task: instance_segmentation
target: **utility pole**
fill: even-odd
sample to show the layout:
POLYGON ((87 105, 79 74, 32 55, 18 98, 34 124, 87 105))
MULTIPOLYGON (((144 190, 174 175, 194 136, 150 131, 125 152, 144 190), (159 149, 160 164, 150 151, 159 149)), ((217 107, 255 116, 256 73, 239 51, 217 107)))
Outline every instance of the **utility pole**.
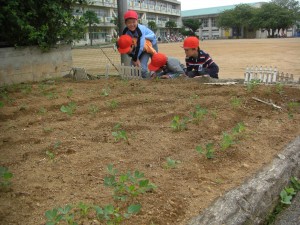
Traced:
MULTIPOLYGON (((127 13, 128 7, 128 5, 127 0, 117 0, 118 14, 118 26, 119 30, 118 32, 119 36, 123 34, 122 33, 125 27, 125 22, 123 16, 126 11, 127 13)), ((126 54, 121 54, 121 63, 125 65, 125 66, 129 66, 130 64, 130 57, 126 54)))

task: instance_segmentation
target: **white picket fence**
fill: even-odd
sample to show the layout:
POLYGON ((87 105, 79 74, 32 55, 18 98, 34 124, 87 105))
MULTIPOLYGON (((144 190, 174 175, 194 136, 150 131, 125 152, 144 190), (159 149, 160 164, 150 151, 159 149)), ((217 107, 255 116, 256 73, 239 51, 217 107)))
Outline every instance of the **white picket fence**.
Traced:
POLYGON ((252 67, 247 67, 244 74, 244 83, 252 82, 250 81, 253 80, 258 80, 262 83, 270 84, 279 82, 282 83, 293 83, 294 81, 293 74, 290 74, 282 72, 280 73, 276 67, 272 68, 273 67, 265 67, 259 66, 261 67, 255 66, 250 66, 252 67))
POLYGON ((120 65, 119 65, 118 69, 119 75, 120 75, 122 79, 142 79, 142 72, 140 67, 129 66, 125 66, 124 64, 120 65))

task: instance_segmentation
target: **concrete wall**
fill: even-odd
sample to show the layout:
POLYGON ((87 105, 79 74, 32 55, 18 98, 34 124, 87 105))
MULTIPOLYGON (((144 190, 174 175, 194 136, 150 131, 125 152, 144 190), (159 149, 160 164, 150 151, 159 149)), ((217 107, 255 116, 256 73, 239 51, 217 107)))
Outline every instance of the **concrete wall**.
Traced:
POLYGON ((71 46, 65 45, 58 48, 54 48, 47 52, 43 53, 39 48, 35 47, 9 48, 0 48, 0 86, 7 84, 12 84, 26 82, 40 81, 46 79, 60 77, 69 73, 72 67, 72 57, 71 46))

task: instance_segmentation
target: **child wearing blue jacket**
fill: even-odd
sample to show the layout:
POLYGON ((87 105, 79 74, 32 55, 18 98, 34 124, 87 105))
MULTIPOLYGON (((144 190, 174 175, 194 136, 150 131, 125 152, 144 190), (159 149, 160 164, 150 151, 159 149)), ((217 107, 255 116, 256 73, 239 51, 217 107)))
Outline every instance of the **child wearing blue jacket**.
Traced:
POLYGON ((123 35, 126 34, 132 37, 137 39, 137 42, 135 48, 130 55, 132 59, 131 63, 135 66, 141 67, 142 71, 142 77, 145 78, 147 77, 148 67, 147 67, 149 59, 152 55, 144 51, 144 46, 146 42, 146 39, 152 42, 152 47, 158 52, 157 40, 156 36, 153 31, 148 28, 144 25, 138 24, 138 15, 135 11, 131 10, 129 10, 124 14, 124 18, 126 27, 123 31, 123 35))

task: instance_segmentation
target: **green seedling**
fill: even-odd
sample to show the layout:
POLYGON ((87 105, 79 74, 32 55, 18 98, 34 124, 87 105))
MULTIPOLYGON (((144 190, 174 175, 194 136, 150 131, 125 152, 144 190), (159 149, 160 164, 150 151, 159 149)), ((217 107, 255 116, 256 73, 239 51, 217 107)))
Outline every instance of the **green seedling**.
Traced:
POLYGON ((58 209, 54 208, 54 209, 46 211, 45 214, 46 219, 47 217, 46 225, 54 225, 59 224, 59 222, 63 219, 63 215, 60 213, 59 213, 58 209))
POLYGON ((290 119, 293 119, 294 117, 293 113, 298 112, 296 111, 300 109, 300 102, 289 102, 288 105, 288 115, 290 119))
POLYGON ((242 122, 239 123, 234 127, 232 131, 233 135, 237 135, 243 132, 244 130, 245 132, 245 124, 242 122))
POLYGON ((291 177, 291 185, 297 192, 300 191, 300 180, 295 177, 291 177))
POLYGON ((224 132, 222 136, 222 139, 220 144, 221 146, 221 150, 225 150, 232 146, 234 143, 234 139, 233 135, 229 134, 225 132, 224 132))
POLYGON ((40 115, 43 115, 47 113, 47 109, 43 107, 41 107, 38 112, 40 115))
POLYGON ((108 107, 112 110, 115 109, 119 106, 119 102, 115 100, 110 100, 112 101, 107 102, 108 107))
POLYGON ((122 124, 116 124, 113 129, 112 135, 115 139, 115 142, 120 142, 118 141, 123 140, 129 144, 129 142, 126 131, 124 130, 122 130, 121 125, 122 124))
POLYGON ((104 97, 109 96, 110 91, 109 87, 108 89, 102 89, 101 94, 101 96, 106 96, 104 97))
POLYGON ((215 152, 214 148, 214 144, 212 143, 208 143, 205 148, 205 150, 200 146, 196 146, 196 150, 198 153, 203 154, 205 155, 207 159, 213 159, 214 157, 214 152, 215 152))
POLYGON ((95 115, 95 114, 99 112, 99 107, 95 105, 91 104, 89 107, 89 113, 93 115, 94 117, 95 115))
POLYGON ((53 161, 55 159, 55 155, 52 151, 48 150, 46 151, 46 155, 47 155, 49 159, 53 161))
POLYGON ((104 178, 104 184, 105 186, 113 188, 113 195, 114 199, 124 201, 128 199, 129 198, 137 197, 138 195, 143 194, 156 188, 156 186, 147 179, 144 179, 144 174, 138 171, 133 172, 132 174, 129 170, 127 173, 123 174, 118 174, 118 170, 114 169, 112 164, 110 164, 107 168, 109 175, 104 178))
POLYGON ((168 169, 176 168, 176 167, 180 162, 181 161, 174 160, 169 157, 166 158, 165 168, 168 169))
POLYGON ((0 103, 0 108, 4 107, 4 104, 1 100, 0 103))
POLYGON ((60 111, 66 113, 70 116, 72 116, 77 107, 76 104, 77 103, 71 102, 69 104, 65 106, 66 105, 62 105, 60 109, 60 111))
POLYGON ((53 128, 49 127, 44 127, 43 130, 45 133, 49 133, 53 132, 53 128))
POLYGON ((276 83, 275 87, 276 93, 280 94, 281 95, 284 93, 283 88, 284 85, 281 83, 276 83))
POLYGON ((199 124, 199 122, 203 120, 204 116, 208 113, 206 109, 205 108, 201 108, 199 104, 198 106, 197 104, 196 109, 195 111, 190 113, 192 117, 192 121, 197 124, 199 124))
POLYGON ((67 92, 67 98, 70 98, 73 94, 73 89, 68 89, 67 92))
POLYGON ((233 108, 239 108, 240 107, 242 102, 241 98, 239 98, 235 96, 231 98, 231 101, 230 101, 233 108))
POLYGON ((58 98, 58 94, 55 92, 47 92, 49 93, 45 93, 43 94, 47 97, 46 98, 51 100, 56 99, 58 98))
POLYGON ((6 188, 10 186, 11 184, 11 179, 13 176, 13 174, 5 167, 0 166, 0 187, 2 188, 6 188))
POLYGON ((189 118, 183 118, 182 121, 178 115, 177 115, 173 117, 171 124, 171 128, 175 131, 179 131, 186 130, 187 128, 187 124, 186 126, 188 119, 189 118))
POLYGON ((140 213, 141 205, 139 204, 134 204, 130 205, 127 209, 127 212, 122 214, 119 212, 120 210, 119 208, 115 208, 113 205, 109 204, 109 205, 104 206, 104 208, 98 207, 100 206, 95 206, 96 216, 98 220, 102 221, 106 221, 106 224, 109 225, 117 225, 121 223, 124 219, 127 219, 133 215, 138 213, 139 211, 140 213))
POLYGON ((257 87, 261 82, 261 80, 259 79, 252 79, 247 85, 247 90, 248 92, 252 92, 256 86, 257 87))
POLYGON ((80 210, 80 214, 84 217, 86 217, 87 216, 89 211, 91 207, 89 205, 85 204, 82 202, 81 201, 78 205, 78 207, 80 210))
POLYGON ((288 192, 291 192, 291 190, 288 190, 287 192, 286 188, 280 192, 281 203, 289 205, 291 204, 291 201, 293 197, 293 195, 288 192))

